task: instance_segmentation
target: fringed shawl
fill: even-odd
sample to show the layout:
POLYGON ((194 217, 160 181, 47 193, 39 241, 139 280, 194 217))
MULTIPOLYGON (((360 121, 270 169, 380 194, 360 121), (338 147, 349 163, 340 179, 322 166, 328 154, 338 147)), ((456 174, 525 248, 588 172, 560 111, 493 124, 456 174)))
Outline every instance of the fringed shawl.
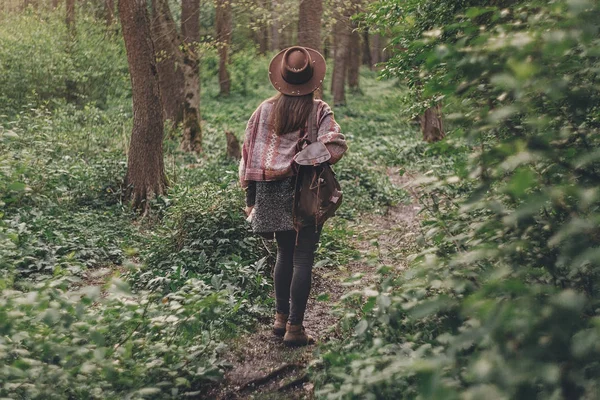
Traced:
MULTIPOLYGON (((307 132, 306 126, 302 129, 282 135, 277 135, 271 128, 269 124, 269 116, 273 106, 273 100, 265 100, 252 115, 247 125, 242 151, 242 157, 239 167, 239 177, 241 186, 245 189, 250 181, 272 181, 282 179, 293 175, 292 163, 296 150, 297 140, 307 132)), ((325 144, 331 155, 330 163, 334 164, 341 158, 347 149, 347 145, 344 136, 340 131, 340 127, 336 122, 331 108, 323 100, 314 100, 317 102, 318 140, 325 144)))

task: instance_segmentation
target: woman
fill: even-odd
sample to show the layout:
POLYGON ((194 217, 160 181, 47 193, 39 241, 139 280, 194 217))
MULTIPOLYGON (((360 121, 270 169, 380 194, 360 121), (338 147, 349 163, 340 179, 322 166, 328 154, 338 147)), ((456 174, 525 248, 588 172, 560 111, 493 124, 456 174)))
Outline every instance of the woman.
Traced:
POLYGON ((329 106, 321 100, 314 100, 314 91, 321 86, 325 75, 325 60, 320 53, 311 49, 297 46, 283 50, 272 59, 269 69, 269 76, 272 84, 279 93, 275 96, 263 102, 252 115, 247 126, 239 171, 241 185, 246 191, 246 210, 254 232, 272 237, 274 232, 278 250, 274 276, 276 304, 276 311, 273 333, 283 337, 285 345, 296 346, 314 343, 313 338, 306 334, 302 324, 311 285, 311 276, 314 258, 322 226, 306 227, 298 232, 294 230, 292 214, 294 190, 294 170, 293 159, 298 141, 308 133, 307 121, 311 112, 318 128, 318 140, 324 143, 331 156, 329 162, 333 164, 339 160, 347 149, 345 140, 329 106))

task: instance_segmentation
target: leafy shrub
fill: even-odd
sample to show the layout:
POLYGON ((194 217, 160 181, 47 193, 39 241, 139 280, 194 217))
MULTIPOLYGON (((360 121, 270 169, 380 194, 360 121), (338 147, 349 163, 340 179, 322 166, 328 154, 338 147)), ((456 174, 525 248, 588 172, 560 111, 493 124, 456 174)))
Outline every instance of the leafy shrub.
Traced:
MULTIPOLYGON (((159 280, 147 281, 157 276, 164 277, 160 282, 167 283, 172 287, 176 287, 189 278, 194 277, 210 282, 214 277, 220 275, 225 283, 229 278, 234 282, 246 280, 243 267, 250 264, 265 256, 265 249, 261 240, 250 232, 249 226, 245 221, 243 196, 239 188, 232 187, 222 188, 208 182, 197 187, 175 187, 173 196, 169 201, 173 203, 167 208, 161 226, 153 233, 146 257, 148 270, 139 277, 138 283, 147 282, 151 285, 159 280)), ((260 291, 265 283, 261 281, 255 289, 260 291)))
POLYGON ((364 159, 353 152, 349 152, 345 157, 344 160, 334 167, 344 194, 344 201, 337 213, 340 217, 352 218, 359 213, 366 213, 372 211, 383 211, 389 206, 397 204, 401 199, 405 198, 406 193, 401 189, 395 187, 390 181, 388 176, 380 167, 372 166, 364 163, 364 159))
POLYGON ((120 206, 119 187, 125 168, 124 154, 117 148, 118 138, 114 138, 114 129, 121 126, 123 117, 128 115, 119 110, 106 114, 91 105, 79 110, 72 106, 64 106, 54 111, 41 108, 17 115, 4 129, 0 127, 0 236, 6 245, 0 248, 0 268, 6 281, 12 281, 13 274, 29 278, 67 274, 81 275, 86 269, 123 263, 127 247, 137 247, 132 243, 137 241, 131 222, 132 213, 120 206))
POLYGON ((190 396, 199 396, 203 384, 220 379, 222 375, 218 354, 220 344, 214 337, 230 334, 231 326, 223 324, 227 317, 239 312, 239 304, 229 296, 226 289, 216 290, 200 281, 191 280, 177 291, 159 296, 148 292, 132 293, 124 282, 115 279, 103 296, 99 287, 84 287, 78 290, 66 290, 70 279, 65 278, 49 283, 38 284, 23 291, 4 291, 0 301, 0 357, 3 367, 0 371, 0 394, 5 397, 19 397, 36 399, 89 398, 176 398, 186 393, 190 396))
POLYGON ((600 276, 599 231, 598 114, 598 39, 597 2, 563 1, 542 4, 536 1, 494 2, 490 7, 470 7, 473 2, 427 2, 384 1, 375 6, 369 19, 404 32, 416 26, 418 37, 398 37, 404 48, 386 65, 389 74, 425 78, 415 88, 417 95, 447 97, 454 134, 462 134, 469 151, 469 164, 459 163, 454 171, 436 170, 423 186, 423 204, 427 206, 424 222, 426 247, 411 257, 412 268, 400 277, 383 279, 377 291, 355 293, 353 303, 363 305, 344 322, 354 335, 344 344, 335 344, 323 355, 321 369, 314 372, 321 396, 329 398, 426 398, 595 399, 599 391, 600 361, 598 310, 600 276))
POLYGON ((104 26, 84 14, 78 16, 76 38, 68 39, 63 13, 46 11, 42 13, 30 11, 23 13, 5 13, 0 16, 0 86, 2 90, 0 94, 0 117, 4 114, 11 115, 47 104, 52 108, 66 100, 82 105, 90 102, 103 107, 112 99, 128 95, 130 86, 124 47, 120 38, 105 39, 110 34, 104 26))

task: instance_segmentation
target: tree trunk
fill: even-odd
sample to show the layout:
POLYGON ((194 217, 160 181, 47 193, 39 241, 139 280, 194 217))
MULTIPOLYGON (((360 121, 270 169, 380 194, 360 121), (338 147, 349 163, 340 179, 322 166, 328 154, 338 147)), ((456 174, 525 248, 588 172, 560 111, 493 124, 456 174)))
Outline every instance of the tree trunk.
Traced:
POLYGON ((259 30, 258 34, 259 34, 258 38, 259 46, 259 53, 263 55, 267 53, 269 46, 269 30, 266 24, 261 24, 260 30, 259 30))
POLYGON ((300 2, 298 24, 298 45, 311 48, 321 52, 321 28, 323 9, 323 5, 322 0, 304 0, 300 2))
POLYGON ((334 65, 333 69, 331 90, 333 95, 333 100, 334 106, 339 105, 344 105, 346 101, 345 98, 345 87, 347 64, 350 41, 350 29, 348 17, 340 17, 335 26, 335 46, 334 65))
POLYGON ((215 20, 217 43, 219 54, 219 73, 220 95, 224 96, 228 96, 230 92, 230 76, 228 70, 228 56, 231 39, 232 29, 231 6, 230 0, 216 0, 216 20, 215 20))
MULTIPOLYGON (((200 109, 200 94, 199 61, 196 44, 200 42, 199 8, 200 4, 200 0, 182 0, 182 14, 181 29, 183 41, 187 44, 181 53, 183 57, 184 73, 184 106, 183 139, 180 147, 183 151, 194 152, 200 152, 202 149, 201 145, 202 139, 200 109)), ((165 2, 167 10, 169 3, 165 2)))
POLYGON ((200 41, 200 24, 199 20, 200 0, 181 0, 181 32, 183 40, 188 44, 199 43, 200 41))
MULTIPOLYGON (((314 49, 320 52, 321 50, 321 29, 323 9, 323 4, 322 0, 304 0, 300 2, 298 23, 297 40, 298 45, 314 49)), ((315 98, 322 98, 322 89, 318 88, 314 94, 315 98)))
POLYGON ((436 104, 438 105, 428 108, 425 112, 420 118, 420 123, 423 135, 423 140, 430 143, 435 142, 442 140, 445 136, 445 132, 443 126, 441 104, 436 104))
POLYGON ((325 59, 329 59, 330 58, 330 54, 329 54, 331 46, 330 36, 328 35, 326 35, 323 41, 322 55, 323 55, 325 59))
MULTIPOLYGON (((269 28, 262 14, 258 19, 258 20, 251 16, 251 25, 256 29, 253 29, 251 34, 254 41, 258 46, 258 50, 260 55, 265 55, 269 48, 269 28)), ((264 14, 268 13, 270 3, 268 2, 271 0, 254 0, 254 3, 258 12, 262 12, 264 14)), ((257 15, 257 11, 255 11, 253 15, 257 15)))
POLYGON ((70 36, 74 36, 75 32, 75 0, 66 0, 66 19, 65 19, 67 27, 68 32, 70 36))
POLYGON ((232 132, 226 131, 227 153, 227 157, 236 160, 241 160, 241 153, 239 140, 237 138, 232 132))
POLYGON ((153 14, 151 27, 156 53, 156 58, 160 89, 160 93, 164 118, 171 121, 174 127, 183 121, 184 109, 184 79, 182 66, 179 62, 177 54, 178 50, 173 44, 169 38, 172 31, 177 29, 176 25, 173 20, 166 20, 160 17, 161 10, 157 0, 152 0, 152 12, 153 14), (167 25, 167 21, 171 22, 167 25))
POLYGON ((378 63, 382 62, 382 38, 380 34, 376 34, 372 36, 371 56, 371 60, 372 64, 371 69, 373 69, 378 63))
POLYGON ((110 27, 113 23, 114 17, 114 0, 105 0, 105 15, 106 25, 110 27))
POLYGON ((363 41, 362 60, 362 64, 369 67, 370 68, 372 68, 371 52, 370 45, 370 37, 368 29, 366 29, 363 33, 363 41))
POLYGON ((200 107, 200 92, 199 69, 199 62, 197 57, 189 50, 184 53, 184 97, 185 101, 184 106, 183 137, 180 147, 182 151, 190 152, 194 152, 198 153, 202 151, 202 137, 200 107))
MULTIPOLYGON (((184 106, 183 129, 183 137, 180 148, 184 151, 191 152, 202 152, 202 138, 200 108, 200 88, 199 69, 200 65, 196 45, 200 40, 199 9, 200 4, 198 0, 182 0, 182 22, 181 29, 183 36, 179 41, 183 40, 187 45, 180 51, 184 68, 184 106)), ((163 1, 169 16, 170 14, 167 1, 163 1)))
POLYGON ((350 39, 348 55, 348 85, 350 90, 355 91, 359 91, 359 70, 361 62, 360 47, 360 36, 359 32, 355 30, 356 28, 355 24, 352 24, 350 36, 350 39))
POLYGON ((292 23, 290 23, 282 29, 282 34, 280 40, 281 40, 280 44, 282 48, 285 48, 290 47, 295 44, 294 37, 295 28, 292 23))
POLYGON ((280 40, 280 35, 279 28, 280 30, 279 11, 279 0, 271 0, 271 30, 270 51, 277 51, 281 49, 280 40))
POLYGON ((130 199, 134 207, 148 211, 148 199, 165 192, 167 181, 164 170, 163 151, 162 145, 163 137, 163 120, 161 110, 158 75, 155 60, 153 43, 151 37, 149 20, 145 1, 139 0, 120 0, 118 6, 127 55, 131 79, 133 100, 133 126, 128 155, 128 167, 124 182, 124 197, 130 199))

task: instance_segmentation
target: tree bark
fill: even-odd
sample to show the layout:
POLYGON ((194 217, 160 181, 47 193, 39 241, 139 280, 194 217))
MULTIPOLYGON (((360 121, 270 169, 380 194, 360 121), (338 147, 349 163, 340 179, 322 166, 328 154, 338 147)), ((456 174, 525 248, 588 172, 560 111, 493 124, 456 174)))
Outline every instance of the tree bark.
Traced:
POLYGON ((66 0, 66 19, 65 19, 67 27, 68 32, 70 36, 74 36, 75 32, 75 0, 66 0))
POLYGON ((360 47, 360 36, 359 32, 355 30, 356 28, 355 24, 352 24, 349 42, 348 61, 348 85, 350 90, 355 91, 359 91, 359 70, 361 62, 360 47))
POLYGON ((171 41, 169 37, 177 28, 173 20, 166 20, 160 17, 162 11, 156 0, 152 0, 152 24, 151 22, 152 35, 156 52, 156 59, 160 89, 160 93, 164 118, 171 121, 174 127, 183 121, 184 109, 184 78, 182 65, 180 64, 177 53, 179 50, 171 41))
POLYGON ((124 197, 131 200, 133 206, 137 209, 141 208, 148 213, 148 199, 165 192, 167 181, 164 170, 163 149, 163 120, 161 110, 158 74, 156 66, 154 48, 150 32, 150 26, 145 0, 120 0, 118 6, 129 67, 132 87, 133 103, 133 127, 128 154, 128 167, 124 182, 124 197))
POLYGON ((190 45, 184 41, 178 32, 168 4, 167 0, 155 0, 156 4, 158 24, 163 28, 167 28, 162 36, 169 44, 170 50, 174 56, 175 63, 181 67, 183 75, 183 96, 180 101, 183 105, 183 136, 180 149, 184 151, 189 151, 198 152, 202 151, 202 137, 200 111, 200 92, 199 69, 199 61, 197 56, 190 45))
POLYGON ((230 76, 228 70, 228 57, 231 40, 232 28, 231 5, 231 0, 216 0, 216 18, 215 22, 216 30, 217 43, 219 54, 219 73, 220 95, 227 96, 230 94, 230 76))
POLYGON ((371 56, 371 60, 372 64, 371 69, 373 69, 378 63, 382 62, 382 38, 380 34, 376 34, 372 36, 371 56))
POLYGON ((445 136, 445 131, 444 131, 442 115, 441 104, 438 104, 432 107, 428 108, 425 112, 420 118, 420 123, 423 135, 423 140, 430 143, 435 142, 442 140, 445 136))
POLYGON ((323 5, 322 0, 301 0, 299 8, 298 29, 298 45, 311 48, 321 52, 321 28, 323 9, 323 5))
MULTIPOLYGON (((181 150, 191 152, 202 152, 202 138, 200 108, 200 95, 199 60, 196 45, 200 40, 199 9, 199 0, 182 0, 182 18, 181 25, 182 39, 173 34, 172 36, 179 44, 183 40, 184 44, 183 49, 179 51, 184 71, 184 106, 183 129, 183 139, 180 146, 181 150)), ((165 13, 170 16, 170 12, 168 2, 164 0, 165 13)))
POLYGON ((199 20, 200 0, 181 0, 181 32, 183 40, 190 45, 194 43, 198 43, 200 40, 200 24, 199 20))
POLYGON ((333 100, 334 106, 345 104, 345 87, 347 64, 350 40, 350 29, 348 17, 342 16, 337 21, 334 29, 335 35, 334 65, 333 69, 331 91, 333 95, 333 100))
POLYGON ((370 37, 368 29, 366 29, 363 33, 363 39, 362 60, 362 64, 369 67, 370 68, 372 68, 371 52, 370 45, 370 37))
POLYGON ((279 28, 280 30, 279 11, 279 0, 271 0, 271 30, 270 51, 277 51, 281 49, 280 39, 280 35, 279 28))
POLYGON ((106 25, 110 27, 113 23, 114 19, 114 0, 105 0, 105 17, 106 25))
POLYGON ((241 160, 241 152, 239 140, 237 138, 232 132, 226 131, 227 152, 226 153, 228 158, 231 158, 235 160, 241 160))
MULTIPOLYGON (((265 55, 269 48, 269 27, 265 20, 262 16, 257 19, 251 17, 251 24, 256 28, 252 30, 252 36, 254 41, 258 46, 259 54, 265 55)), ((270 3, 268 2, 271 0, 253 0, 258 10, 264 14, 268 13, 270 3)), ((255 10, 255 16, 257 15, 255 10)))
POLYGON ((282 33, 280 39, 280 44, 283 50, 284 47, 285 48, 290 47, 295 44, 294 38, 295 28, 292 23, 291 23, 282 28, 282 33))

